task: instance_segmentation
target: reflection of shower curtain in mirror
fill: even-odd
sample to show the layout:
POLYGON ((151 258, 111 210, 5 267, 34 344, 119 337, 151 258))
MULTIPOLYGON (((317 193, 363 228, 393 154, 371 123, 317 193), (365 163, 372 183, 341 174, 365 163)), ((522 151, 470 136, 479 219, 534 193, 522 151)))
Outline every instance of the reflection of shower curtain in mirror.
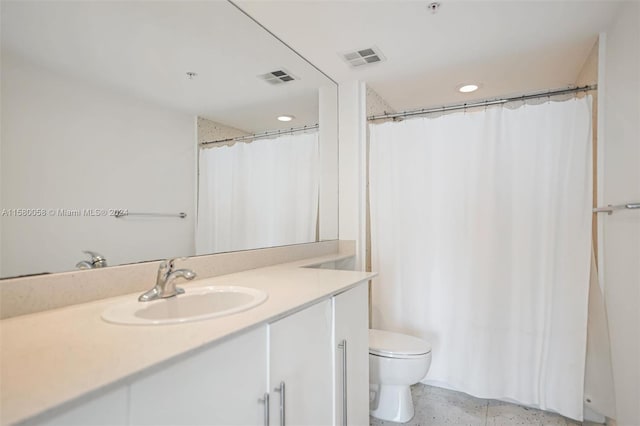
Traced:
POLYGON ((591 245, 591 97, 524 106, 514 109, 502 108, 371 125, 370 162, 372 269, 380 273, 373 285, 373 317, 374 327, 413 334, 429 341, 433 347, 432 364, 425 381, 486 398, 508 399, 560 413, 576 419, 582 419, 591 245))
POLYGON ((318 205, 319 173, 318 134, 314 132, 285 135, 272 139, 261 139, 248 143, 237 143, 233 145, 201 149, 199 163, 198 213, 196 239, 196 254, 231 251, 309 242, 315 241, 318 205))

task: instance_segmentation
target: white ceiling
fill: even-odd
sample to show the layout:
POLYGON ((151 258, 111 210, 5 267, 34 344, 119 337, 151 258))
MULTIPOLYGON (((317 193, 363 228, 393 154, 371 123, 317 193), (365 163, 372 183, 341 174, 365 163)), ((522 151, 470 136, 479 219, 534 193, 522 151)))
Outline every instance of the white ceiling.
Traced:
MULTIPOLYGON (((562 87, 573 84, 599 33, 610 23, 620 4, 614 1, 469 1, 441 0, 441 9, 434 15, 427 8, 428 1, 384 0, 380 1, 268 0, 238 0, 237 4, 336 81, 359 79, 365 81, 397 110, 408 109, 562 87), (384 62, 352 70, 338 53, 370 47, 377 46, 388 59, 384 62), (479 82, 482 88, 473 94, 460 94, 455 87, 466 82, 479 82)), ((108 87, 248 131, 259 131, 317 122, 317 87, 330 83, 323 76, 226 1, 134 1, 120 2, 2 1, 2 47, 47 68, 108 87), (302 80, 282 86, 269 86, 255 76, 284 67, 302 80), (293 123, 281 124, 273 119, 278 114, 292 114, 299 118, 293 123), (185 73, 193 70, 200 75, 194 80, 187 80, 185 73)))
POLYGON ((203 116, 224 124, 252 132, 318 123, 318 86, 334 84, 227 1, 220 1, 2 1, 1 32, 3 53, 16 54, 40 66, 62 74, 141 98, 191 114, 203 116), (301 80, 275 86, 260 80, 256 76, 284 68, 301 80), (276 115, 293 114, 298 120, 287 124, 276 121, 276 115), (186 76, 187 71, 198 72, 198 78, 189 81, 186 76))
POLYGON ((610 23, 620 5, 614 1, 464 1, 442 0, 439 12, 433 15, 427 8, 430 1, 385 0, 381 1, 326 1, 318 0, 290 1, 238 0, 238 5, 313 63, 337 81, 358 79, 366 82, 397 110, 433 106, 463 101, 565 87, 574 83, 600 32, 610 23), (387 58, 385 62, 354 69, 350 68, 338 53, 372 47, 377 46, 387 58), (458 85, 469 82, 481 83, 481 89, 471 94, 461 94, 456 90, 458 85))

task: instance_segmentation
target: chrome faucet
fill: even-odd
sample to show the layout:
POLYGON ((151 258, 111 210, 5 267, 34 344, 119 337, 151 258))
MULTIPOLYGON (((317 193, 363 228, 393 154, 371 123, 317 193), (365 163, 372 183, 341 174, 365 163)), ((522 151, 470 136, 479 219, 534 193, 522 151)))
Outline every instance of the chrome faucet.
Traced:
POLYGON ((83 253, 88 254, 91 258, 88 262, 87 260, 76 263, 76 267, 80 269, 87 269, 100 268, 108 266, 107 263, 107 259, 99 253, 91 251, 83 251, 83 253))
POLYGON ((174 269, 175 262, 178 260, 182 260, 185 258, 176 258, 162 261, 158 268, 156 283, 154 287, 140 296, 138 300, 141 302, 145 302, 159 299, 172 297, 184 293, 184 289, 175 286, 175 280, 179 278, 183 278, 187 280, 192 280, 196 277, 196 273, 188 269, 174 269))

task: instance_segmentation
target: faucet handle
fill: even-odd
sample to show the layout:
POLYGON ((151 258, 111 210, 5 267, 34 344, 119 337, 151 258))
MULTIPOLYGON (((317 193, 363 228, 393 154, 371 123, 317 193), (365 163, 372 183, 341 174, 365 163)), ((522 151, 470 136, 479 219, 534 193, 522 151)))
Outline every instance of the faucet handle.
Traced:
POLYGON ((83 253, 87 254, 91 257, 91 261, 94 262, 102 261, 106 261, 106 258, 102 255, 96 252, 91 251, 87 250, 84 250, 83 253))
POLYGON ((169 269, 169 271, 172 271, 175 265, 175 261, 180 261, 187 260, 187 257, 177 257, 173 258, 170 258, 165 260, 160 264, 160 268, 163 269, 169 269))
MULTIPOLYGON (((88 268, 99 268, 107 266, 107 261, 106 257, 96 252, 91 251, 87 250, 84 250, 83 253, 88 254, 91 258, 89 262, 88 262, 91 266, 88 268)), ((81 262, 76 265, 82 269, 86 269, 80 265, 85 265, 81 262)))

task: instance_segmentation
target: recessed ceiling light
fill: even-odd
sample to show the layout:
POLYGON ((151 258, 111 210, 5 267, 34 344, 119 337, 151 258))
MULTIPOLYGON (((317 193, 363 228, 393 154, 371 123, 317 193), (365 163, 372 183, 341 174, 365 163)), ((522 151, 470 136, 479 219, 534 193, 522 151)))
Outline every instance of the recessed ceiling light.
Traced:
POLYGON ((292 121, 295 117, 291 115, 280 115, 282 116, 278 116, 277 118, 279 121, 286 122, 292 121))
POLYGON ((468 93, 476 91, 479 87, 478 85, 474 84, 467 84, 459 87, 458 90, 463 93, 468 93))

